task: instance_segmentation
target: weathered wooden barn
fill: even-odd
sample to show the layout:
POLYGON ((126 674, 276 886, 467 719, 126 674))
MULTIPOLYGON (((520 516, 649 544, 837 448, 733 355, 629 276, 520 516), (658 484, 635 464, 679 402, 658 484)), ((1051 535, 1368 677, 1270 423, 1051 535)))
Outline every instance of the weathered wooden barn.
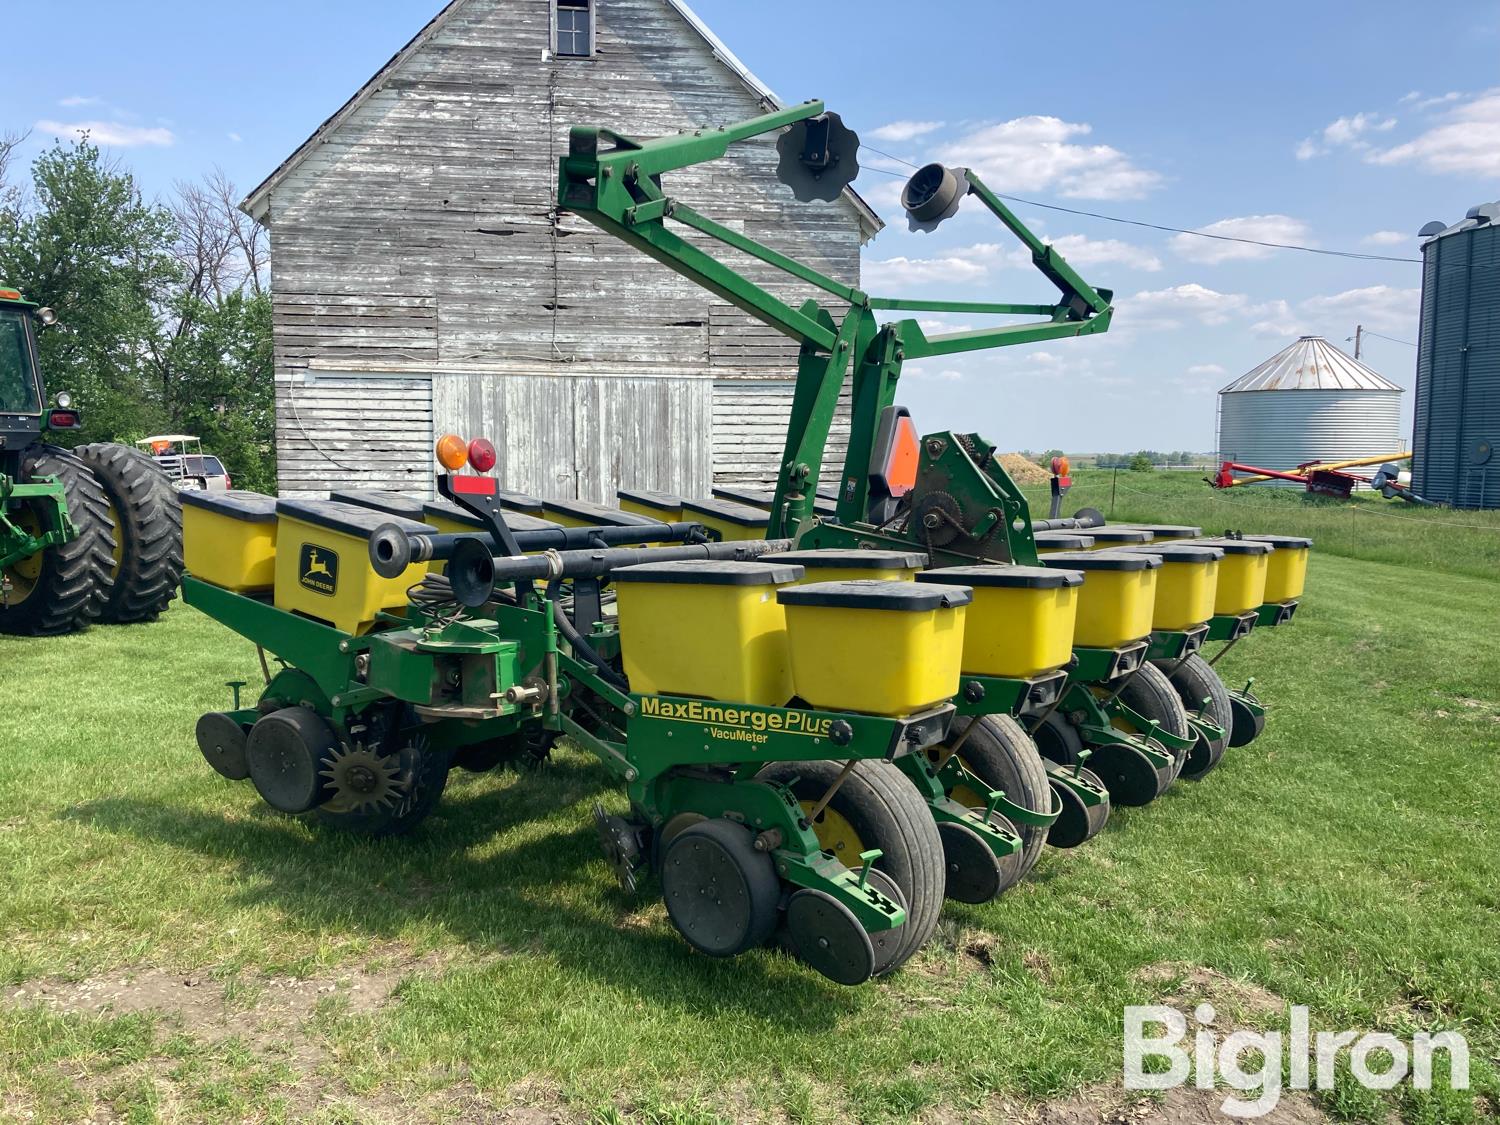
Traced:
MULTIPOLYGON (((555 205, 557 166, 571 124, 595 124, 646 136, 733 122, 775 107, 774 97, 681 0, 454 0, 245 200, 244 209, 271 231, 280 487, 286 495, 309 495, 352 484, 417 492, 431 489, 433 435, 451 431, 495 440, 503 485, 546 495, 608 500, 620 484, 707 494, 712 481, 767 484, 775 475, 795 369, 796 345, 555 205)), ((774 177, 775 154, 762 145, 671 179, 668 188, 722 221, 857 286, 860 250, 881 221, 853 191, 831 204, 799 204, 774 177)), ((777 280, 778 291, 800 300, 805 294, 777 280)))

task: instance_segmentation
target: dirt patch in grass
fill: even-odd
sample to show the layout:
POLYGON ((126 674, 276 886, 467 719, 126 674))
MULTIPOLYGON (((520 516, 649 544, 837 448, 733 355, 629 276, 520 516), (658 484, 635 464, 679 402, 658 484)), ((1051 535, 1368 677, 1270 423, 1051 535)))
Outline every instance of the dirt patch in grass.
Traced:
MULTIPOLYGON (((1220 1108, 1226 1092, 1189 1088, 1168 1090, 1160 1101, 1147 1099, 1125 1100, 1118 1090, 1102 1089, 1086 1091, 1065 1100, 1032 1107, 1015 1107, 1009 1119, 1020 1125, 1219 1125, 1228 1120, 1220 1108)), ((1303 1093, 1284 1093, 1275 1109, 1256 1120, 1264 1125, 1321 1125, 1331 1120, 1303 1093)))
POLYGON ((20 1006, 39 1006, 58 1013, 100 1017, 117 1017, 132 1014, 159 1014, 182 1032, 205 1042, 238 1037, 259 1050, 289 1041, 288 1032, 301 1026, 324 1004, 335 1004, 344 1014, 363 1015, 377 1012, 406 977, 435 972, 442 961, 434 955, 371 958, 377 967, 303 978, 275 976, 216 976, 212 970, 182 973, 146 966, 130 968, 77 982, 49 979, 6 988, 0 996, 5 1003, 20 1006))
POLYGON ((1137 975, 1142 982, 1163 989, 1160 1000, 1185 1012, 1204 1002, 1211 1004, 1220 1015, 1235 1013, 1260 1016, 1275 1016, 1287 1012, 1287 1001, 1275 993, 1250 981, 1232 977, 1210 968, 1175 962, 1162 962, 1142 968, 1137 975))

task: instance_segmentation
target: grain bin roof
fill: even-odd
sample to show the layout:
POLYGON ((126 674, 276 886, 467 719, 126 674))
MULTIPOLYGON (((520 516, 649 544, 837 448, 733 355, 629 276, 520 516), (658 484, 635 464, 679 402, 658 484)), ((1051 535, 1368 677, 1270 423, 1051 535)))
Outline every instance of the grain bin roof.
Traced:
POLYGON ((1318 336, 1304 336, 1219 391, 1223 394, 1257 391, 1310 390, 1339 390, 1400 392, 1401 388, 1318 336))

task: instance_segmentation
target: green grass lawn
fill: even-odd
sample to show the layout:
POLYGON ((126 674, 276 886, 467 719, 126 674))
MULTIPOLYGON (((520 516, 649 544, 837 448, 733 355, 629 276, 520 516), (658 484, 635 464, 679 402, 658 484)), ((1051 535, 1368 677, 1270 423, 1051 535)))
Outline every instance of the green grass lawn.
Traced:
MULTIPOLYGON (((1316 1110, 1338 1119, 1461 1122, 1500 1114, 1500 762, 1499 533, 1454 527, 1500 520, 1411 509, 1381 516, 1286 496, 1222 497, 1185 476, 1120 473, 1116 517, 1311 533, 1318 541, 1307 600, 1293 627, 1248 639, 1220 664, 1230 682, 1250 678, 1273 710, 1266 734, 1199 784, 1181 783, 1148 809, 1118 811, 1101 837, 1075 852, 1047 851, 1029 880, 986 907, 949 906, 936 940, 900 975, 851 991, 769 951, 718 963, 689 952, 655 898, 627 901, 598 857, 589 810, 599 796, 620 807, 603 769, 566 748, 539 774, 455 775, 444 804, 414 839, 370 843, 334 836, 265 810, 249 785, 224 782, 200 760, 192 736, 198 714, 228 705, 227 680, 259 681, 253 648, 180 605, 158 623, 52 640, 0 641, 0 1120, 533 1120, 499 1113, 526 1106, 569 1120, 953 1120, 1034 1110, 1079 1096, 1118 1098, 1123 1005, 1211 998, 1225 1026, 1284 1028, 1286 1003, 1310 1004, 1314 1028, 1463 1030, 1471 1043, 1473 1091, 1371 1095, 1344 1081, 1316 1110)), ((1083 475, 1068 505, 1108 504, 1109 473, 1083 475)))

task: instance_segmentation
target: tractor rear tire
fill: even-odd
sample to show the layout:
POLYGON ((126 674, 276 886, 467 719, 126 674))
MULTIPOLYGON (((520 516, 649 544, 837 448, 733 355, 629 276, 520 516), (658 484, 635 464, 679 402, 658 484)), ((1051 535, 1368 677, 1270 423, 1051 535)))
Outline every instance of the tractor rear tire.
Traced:
POLYGON ((75 453, 92 471, 105 492, 114 526, 115 552, 114 582, 99 618, 103 624, 127 624, 155 621, 174 598, 183 570, 182 513, 179 499, 168 478, 146 453, 117 444, 100 443, 79 447, 75 453))
MULTIPOLYGON (((884 855, 874 863, 899 886, 906 900, 908 912, 900 946, 882 957, 885 972, 894 971, 926 944, 935 929, 945 897, 945 851, 929 807, 900 769, 888 762, 860 761, 835 793, 814 827, 815 833, 840 820, 854 831, 859 841, 854 854, 835 853, 844 865, 856 871, 861 867, 857 848, 880 848, 884 855)), ((820 799, 837 777, 843 764, 835 760, 772 763, 760 771, 757 778, 789 785, 805 809, 820 799)))
MULTIPOLYGON (((25 591, 0 610, 0 633, 37 636, 65 634, 85 627, 100 616, 110 590, 113 548, 106 496, 88 466, 71 453, 55 446, 39 444, 30 448, 22 458, 21 481, 30 483, 41 477, 56 477, 63 487, 68 514, 78 535, 70 541, 47 549, 38 556, 6 568, 17 588, 24 582, 25 591)), ((37 530, 51 530, 50 520, 37 519, 37 530)))
MULTIPOLYGON (((991 788, 1003 791, 1008 800, 1025 809, 1045 814, 1053 808, 1052 791, 1047 772, 1035 743, 1015 719, 1008 715, 992 715, 976 719, 956 718, 950 731, 950 741, 960 738, 971 723, 977 722, 980 726, 968 736, 959 752, 961 761, 978 779, 991 788)), ((1047 839, 1049 828, 1019 823, 1015 825, 1024 846, 1018 856, 1019 869, 1013 880, 1023 878, 1035 864, 1047 839)), ((978 807, 984 807, 983 795, 975 794, 979 798, 978 807)), ((972 803, 966 793, 961 799, 966 804, 972 803)))

